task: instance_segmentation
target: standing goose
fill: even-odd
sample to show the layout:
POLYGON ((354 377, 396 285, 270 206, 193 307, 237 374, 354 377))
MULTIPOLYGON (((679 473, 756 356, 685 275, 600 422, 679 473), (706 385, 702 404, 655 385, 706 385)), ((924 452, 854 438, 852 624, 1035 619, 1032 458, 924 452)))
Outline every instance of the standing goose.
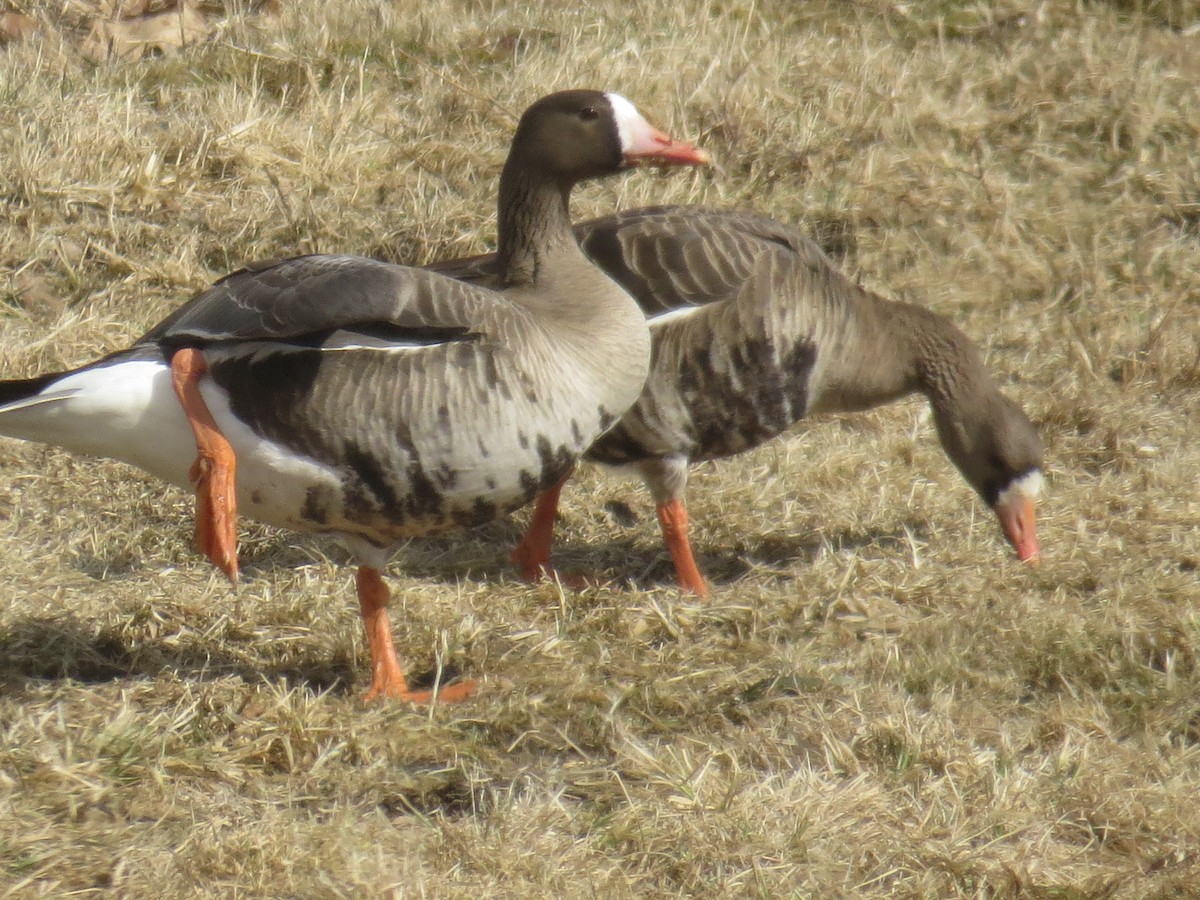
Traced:
MULTIPOLYGON (((997 515, 1003 530, 1022 561, 1038 559, 1034 506, 1042 485, 1042 445, 1034 427, 1018 406, 999 392, 971 341, 944 317, 913 304, 885 300, 848 280, 813 242, 795 229, 758 214, 665 205, 633 210, 579 224, 574 230, 585 253, 635 298, 648 317, 653 347, 650 377, 637 403, 585 454, 591 461, 634 468, 648 485, 682 587, 702 596, 708 592, 689 545, 685 501, 688 463, 738 454, 771 439, 811 413, 862 411, 919 391, 929 399, 942 446, 968 482, 997 515)), ((527 579, 547 571, 560 482, 540 497, 528 531, 513 556, 527 579)), ((495 277, 495 257, 483 256, 436 264, 433 269, 471 282, 495 277)))
MULTIPOLYGON (((202 550, 235 580, 234 501, 263 523, 338 536, 358 561, 357 593, 371 651, 373 676, 367 699, 382 695, 420 702, 431 694, 409 690, 394 650, 386 609, 389 593, 379 573, 395 543, 411 536, 482 523, 514 510, 562 480, 591 442, 636 400, 647 375, 651 347, 644 318, 633 299, 582 255, 571 231, 567 199, 574 184, 644 162, 703 165, 706 153, 659 133, 620 95, 570 90, 539 99, 521 118, 499 183, 499 292, 428 272, 353 256, 313 255, 246 266, 193 298, 131 347, 79 369, 0 383, 0 434, 124 460, 178 486, 195 482, 200 501, 196 530, 202 550)), ((443 700, 462 699, 474 686, 464 682, 441 690, 443 700)))

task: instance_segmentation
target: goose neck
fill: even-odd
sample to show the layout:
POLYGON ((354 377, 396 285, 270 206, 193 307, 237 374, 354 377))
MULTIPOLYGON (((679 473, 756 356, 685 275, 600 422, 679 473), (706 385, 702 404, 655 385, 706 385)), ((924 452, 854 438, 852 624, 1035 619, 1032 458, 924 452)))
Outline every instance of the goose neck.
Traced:
POLYGON ((501 177, 498 210, 498 260, 503 283, 509 286, 534 283, 541 276, 547 260, 551 255, 564 249, 577 248, 571 227, 569 211, 569 196, 572 185, 541 176, 509 161, 501 177))
POLYGON ((927 397, 936 417, 953 414, 973 397, 985 393, 987 384, 990 380, 975 347, 966 336, 945 317, 919 307, 911 307, 920 324, 914 335, 914 362, 918 380, 918 389, 927 397))

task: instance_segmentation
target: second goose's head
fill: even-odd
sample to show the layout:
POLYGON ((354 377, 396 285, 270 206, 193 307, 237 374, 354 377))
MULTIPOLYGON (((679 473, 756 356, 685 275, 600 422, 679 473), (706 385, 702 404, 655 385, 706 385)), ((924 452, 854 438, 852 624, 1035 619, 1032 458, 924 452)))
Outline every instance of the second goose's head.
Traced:
POLYGON ((1033 425, 1021 409, 1010 399, 997 391, 959 409, 956 414, 935 414, 939 435, 948 454, 970 484, 997 515, 1005 535, 1021 560, 1036 563, 1041 555, 1037 538, 1035 508, 1043 483, 1043 445, 1033 425))

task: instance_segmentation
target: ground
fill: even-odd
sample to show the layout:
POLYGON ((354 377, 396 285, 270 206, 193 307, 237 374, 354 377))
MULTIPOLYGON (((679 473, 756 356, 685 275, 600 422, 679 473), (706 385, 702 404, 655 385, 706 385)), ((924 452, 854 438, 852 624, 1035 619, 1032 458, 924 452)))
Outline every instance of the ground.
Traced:
POLYGON ((576 217, 659 201, 751 208, 803 226, 863 284, 946 314, 978 342, 998 380, 1031 416, 1047 444, 1047 487, 1039 511, 1044 563, 1035 570, 1013 560, 994 520, 943 455, 919 397, 868 414, 814 419, 758 451, 694 469, 689 496, 698 560, 714 586, 707 602, 678 593, 648 498, 639 484, 587 469, 563 493, 558 564, 610 582, 580 591, 520 583, 507 559, 526 514, 474 531, 404 545, 388 570, 400 654, 416 672, 457 671, 486 680, 476 700, 428 709, 360 702, 368 671, 345 552, 324 540, 242 524, 244 582, 235 594, 191 547, 192 498, 125 467, 7 440, 0 442, 0 890, 10 896, 464 897, 1121 897, 1200 896, 1200 444, 1199 16, 1194 4, 1165 2, 663 3, 200 3, 207 39, 135 58, 83 57, 93 3, 11 4, 41 25, 0 52, 0 375, 13 378, 81 363, 127 344, 193 292, 244 261, 320 249, 420 263, 492 247, 495 180, 518 112, 549 89, 586 86, 621 91, 661 126, 712 151, 712 172, 636 173, 577 192, 576 217))

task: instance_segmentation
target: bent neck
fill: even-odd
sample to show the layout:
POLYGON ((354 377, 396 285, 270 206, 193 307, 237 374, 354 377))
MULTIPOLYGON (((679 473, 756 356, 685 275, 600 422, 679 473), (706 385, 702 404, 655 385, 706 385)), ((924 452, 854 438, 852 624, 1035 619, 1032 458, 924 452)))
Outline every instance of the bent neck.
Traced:
POLYGON ((919 307, 913 307, 920 323, 914 334, 914 360, 919 390, 928 398, 937 432, 944 451, 979 495, 990 504, 995 500, 988 478, 998 441, 1004 429, 1002 412, 1003 400, 998 387, 984 365, 978 350, 966 335, 944 317, 919 307))
POLYGON ((842 295, 840 304, 824 307, 829 317, 821 328, 827 345, 833 348, 823 367, 818 391, 809 412, 851 412, 877 407, 916 391, 927 397, 937 417, 953 416, 970 395, 985 388, 988 377, 970 340, 945 317, 914 304, 888 300, 856 286, 842 295))
POLYGON ((979 404, 988 396, 996 392, 996 388, 984 365, 977 349, 967 336, 945 317, 923 308, 904 304, 908 308, 916 326, 914 337, 914 363, 918 381, 916 388, 927 397, 936 417, 961 418, 963 410, 973 404, 979 404))

